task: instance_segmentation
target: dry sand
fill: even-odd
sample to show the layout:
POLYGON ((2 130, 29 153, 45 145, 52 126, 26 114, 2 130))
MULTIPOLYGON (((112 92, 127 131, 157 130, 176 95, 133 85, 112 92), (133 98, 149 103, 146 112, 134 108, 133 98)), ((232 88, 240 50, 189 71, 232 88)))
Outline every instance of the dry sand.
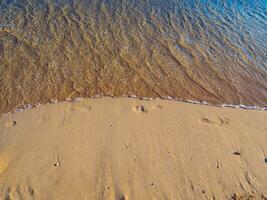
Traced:
POLYGON ((69 102, 47 105, 1 117, 0 132, 0 198, 9 200, 18 199, 71 199, 94 199, 139 200, 158 199, 162 200, 181 199, 261 199, 267 198, 267 112, 215 107, 163 100, 145 101, 135 99, 119 98, 103 98, 99 99, 87 99, 77 103, 69 102))

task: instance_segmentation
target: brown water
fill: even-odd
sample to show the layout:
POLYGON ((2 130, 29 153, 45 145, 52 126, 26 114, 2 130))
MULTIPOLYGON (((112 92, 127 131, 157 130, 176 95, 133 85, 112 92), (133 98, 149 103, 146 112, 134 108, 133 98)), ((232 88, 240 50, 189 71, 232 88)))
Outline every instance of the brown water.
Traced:
POLYGON ((266 0, 248 1, 166 0, 109 0, 75 0, 56 1, 22 0, 0 0, 0 113, 7 112, 22 104, 46 103, 53 99, 64 100, 68 98, 93 96, 98 94, 115 96, 130 95, 134 94, 141 97, 163 97, 168 96, 196 100, 203 100, 215 104, 241 104, 263 106, 267 106, 267 39, 266 0))

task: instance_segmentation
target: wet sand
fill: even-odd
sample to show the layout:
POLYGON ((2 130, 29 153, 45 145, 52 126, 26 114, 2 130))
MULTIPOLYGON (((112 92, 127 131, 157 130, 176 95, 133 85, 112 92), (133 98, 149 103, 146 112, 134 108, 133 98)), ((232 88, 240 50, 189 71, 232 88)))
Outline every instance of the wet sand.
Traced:
POLYGON ((122 98, 101 98, 99 99, 85 99, 79 102, 68 102, 44 105, 33 109, 2 116, 0 122, 0 199, 102 199, 126 200, 137 199, 214 199, 267 199, 267 120, 267 112, 197 105, 165 100, 146 101, 142 100, 122 98))

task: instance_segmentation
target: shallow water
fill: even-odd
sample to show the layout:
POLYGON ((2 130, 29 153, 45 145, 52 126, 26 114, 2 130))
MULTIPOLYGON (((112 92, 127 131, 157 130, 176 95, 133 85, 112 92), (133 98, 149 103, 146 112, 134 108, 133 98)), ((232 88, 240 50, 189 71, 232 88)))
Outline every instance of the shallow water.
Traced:
POLYGON ((62 100, 79 96, 110 95, 115 96, 130 95, 134 94, 141 97, 163 97, 168 96, 196 100, 203 100, 215 104, 225 103, 267 106, 267 0, 261 0, 154 0, 62 0, 52 1, 30 0, 0 0, 0 113, 7 112, 22 104, 46 103, 54 99, 62 100))

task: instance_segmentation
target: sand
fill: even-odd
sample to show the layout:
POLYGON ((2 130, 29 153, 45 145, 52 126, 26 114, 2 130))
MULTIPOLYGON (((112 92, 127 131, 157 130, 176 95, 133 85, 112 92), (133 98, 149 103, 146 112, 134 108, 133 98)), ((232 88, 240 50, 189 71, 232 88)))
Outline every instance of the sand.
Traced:
POLYGON ((86 99, 79 102, 68 102, 46 105, 33 109, 15 113, 1 117, 0 126, 0 199, 14 200, 19 199, 71 199, 102 199, 131 200, 164 199, 162 200, 183 199, 267 199, 267 112, 197 105, 165 100, 146 101, 142 100, 122 98, 102 98, 100 99, 86 99))

